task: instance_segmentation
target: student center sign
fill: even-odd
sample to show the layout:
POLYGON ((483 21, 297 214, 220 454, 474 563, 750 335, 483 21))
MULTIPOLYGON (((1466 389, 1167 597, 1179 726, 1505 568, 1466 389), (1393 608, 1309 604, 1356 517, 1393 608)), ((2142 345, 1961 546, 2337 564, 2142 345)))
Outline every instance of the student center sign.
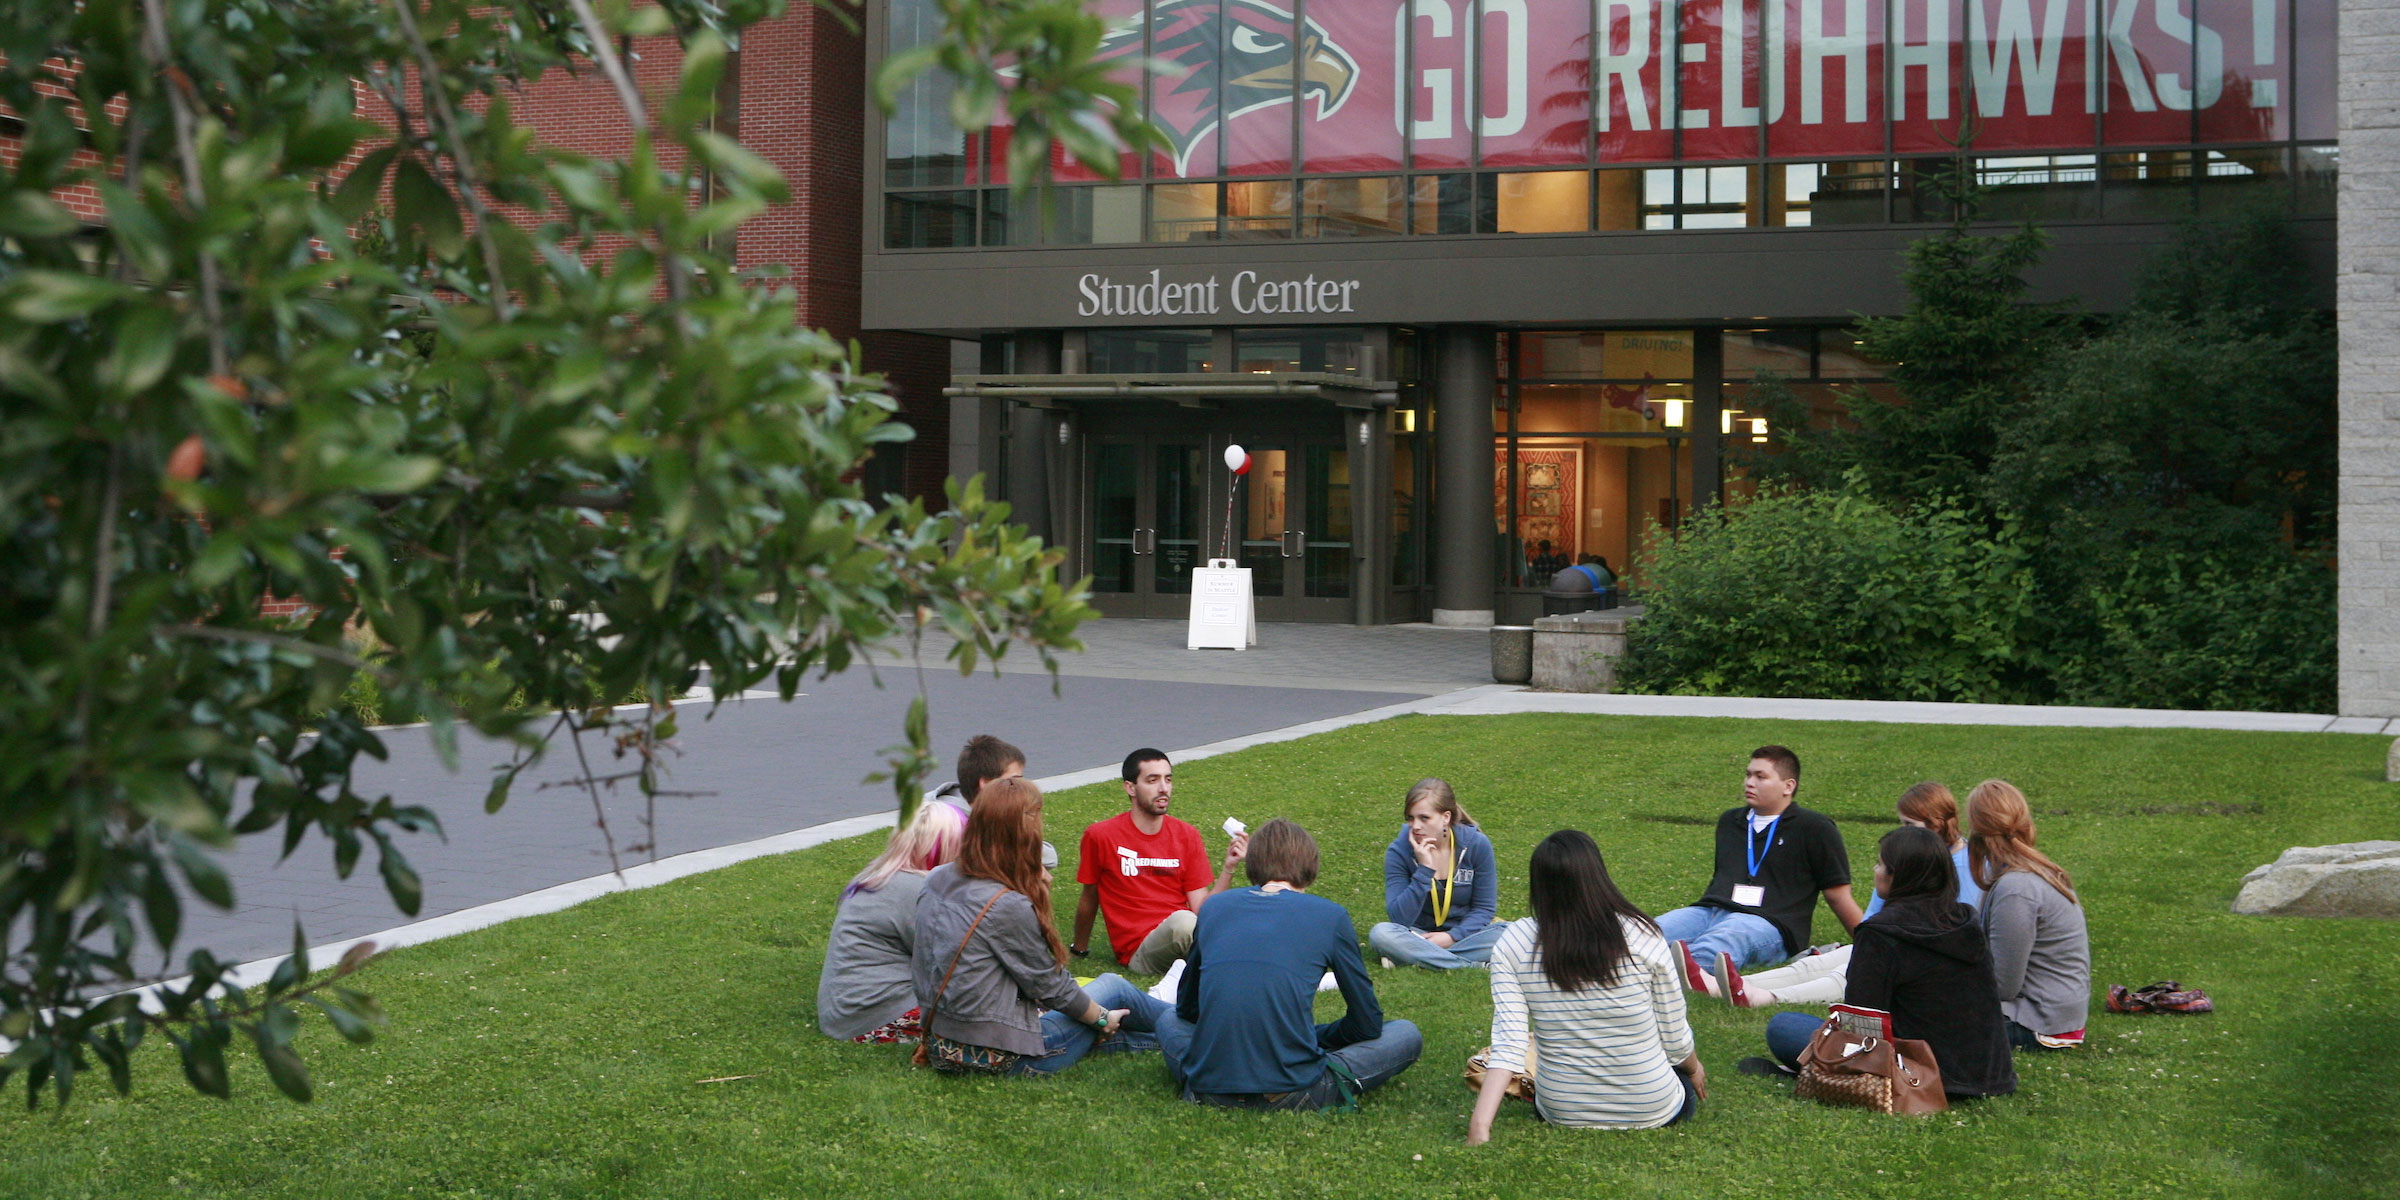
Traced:
MULTIPOLYGON (((1725 451, 1777 438, 1745 399, 1762 375, 1778 375, 1823 412, 1843 393, 1889 396, 1882 369, 1855 345, 1850 322, 1900 307, 1899 252, 1955 215, 1941 176, 1962 171, 1982 187, 1981 220, 2041 223, 2053 242, 2035 290, 2103 310, 2120 305, 2141 264, 2186 218, 2261 205, 2296 223, 2330 305, 2336 148, 2333 4, 2296 0, 1096 0, 1111 29, 1101 48, 1170 144, 1122 159, 1117 180, 1059 160, 1046 193, 1012 193, 1007 124, 970 136, 948 124, 948 95, 931 76, 870 122, 865 325, 954 337, 950 446, 955 473, 980 473, 1093 581, 1105 612, 1182 616, 1196 566, 1226 556, 1252 569, 1260 620, 1477 621, 1528 617, 1550 572, 1596 555, 1624 571, 1644 543, 1744 481, 1725 451), (1218 462, 1227 443, 1250 448, 1255 469, 1237 481, 1218 462)), ((872 54, 922 43, 940 19, 931 0, 870 4, 872 54)))

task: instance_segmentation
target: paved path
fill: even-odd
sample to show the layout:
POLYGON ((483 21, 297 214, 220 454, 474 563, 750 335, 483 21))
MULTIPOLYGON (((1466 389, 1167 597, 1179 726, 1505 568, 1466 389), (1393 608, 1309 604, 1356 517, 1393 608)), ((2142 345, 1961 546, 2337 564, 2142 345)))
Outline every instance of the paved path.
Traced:
MULTIPOLYGON (((971 733, 996 732, 1027 750, 1036 777, 1079 772, 1107 779, 1127 751, 1146 744, 1179 749, 1311 722, 1488 682, 1487 640, 1480 634, 1420 628, 1265 627, 1258 648, 1242 652, 1184 650, 1180 621, 1097 621, 1083 631, 1089 651, 1063 662, 1057 692, 1031 656, 963 680, 940 659, 946 644, 930 639, 924 650, 934 745, 944 762, 971 733)), ((878 667, 883 687, 865 669, 811 684, 788 706, 762 692, 703 717, 706 705, 687 704, 671 788, 709 795, 660 800, 657 856, 672 857, 892 810, 889 786, 860 783, 901 735, 902 716, 915 693, 916 671, 887 657, 878 667)), ((477 740, 464 743, 458 772, 444 770, 421 728, 388 733, 389 762, 362 764, 357 790, 434 808, 449 838, 403 837, 401 846, 424 883, 423 920, 609 872, 610 864, 586 793, 541 785, 574 777, 572 752, 563 746, 519 781, 500 814, 482 812, 492 767, 508 759, 507 747, 477 740)), ((222 961, 239 962, 288 952, 295 917, 315 945, 347 940, 405 923, 383 887, 370 846, 348 881, 333 877, 330 843, 313 834, 282 864, 279 832, 242 839, 225 859, 240 907, 230 913, 188 900, 182 946, 209 946, 222 961)), ((649 840, 638 797, 628 790, 606 806, 619 848, 649 840)), ((649 859, 645 852, 623 854, 628 866, 649 859)))

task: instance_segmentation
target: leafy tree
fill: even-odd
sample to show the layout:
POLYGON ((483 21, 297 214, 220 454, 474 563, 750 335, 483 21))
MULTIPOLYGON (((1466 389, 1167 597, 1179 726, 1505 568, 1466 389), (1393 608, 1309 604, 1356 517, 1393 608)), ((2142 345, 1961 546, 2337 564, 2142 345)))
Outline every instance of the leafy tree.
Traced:
POLYGON ((1886 364, 1904 399, 1895 404, 1855 392, 1844 396, 1844 420, 1830 425, 1812 420, 1812 414, 1779 380, 1764 380, 1744 402, 1785 433, 1774 454, 1737 445, 1732 458, 1764 480, 1814 487, 1837 487, 1852 476, 1869 495, 1906 505, 1937 496, 1978 504, 2002 435, 2020 416, 2026 388, 2068 330, 2058 306, 2029 303, 2024 273, 2040 261, 2048 238, 2031 224, 2003 236, 1973 232, 1976 194, 1955 172, 1930 178, 1929 189, 1959 195, 1958 218, 1949 229, 1909 245, 1901 273, 1910 301, 1900 315, 1860 320, 1863 352, 1886 364))
MULTIPOLYGON (((737 276, 711 246, 785 193, 773 167, 710 126, 731 35, 782 6, 769 0, 565 0, 8 0, 0 5, 0 99, 22 123, 21 150, 0 176, 0 858, 0 1073, 63 1102, 95 1059, 125 1091, 130 1053, 153 1031, 173 1040, 193 1088, 228 1095, 228 1045, 251 1041, 278 1089, 304 1101, 312 1086, 292 1040, 308 1005, 350 1039, 370 1037, 376 1007, 344 979, 357 957, 317 981, 298 952, 259 995, 243 996, 204 947, 143 1011, 137 956, 177 950, 183 887, 221 907, 234 899, 212 852, 235 837, 279 831, 287 856, 318 833, 344 876, 368 850, 399 909, 417 912, 421 888, 396 835, 435 831, 431 812, 358 789, 354 768, 384 745, 334 698, 364 670, 384 695, 425 710, 446 750, 459 726, 517 739, 522 751, 492 782, 494 809, 546 736, 602 736, 631 752, 637 783, 653 795, 672 709, 614 717, 611 700, 683 693, 706 671, 718 696, 847 668, 863 648, 934 620, 958 636, 962 671, 1022 640, 1047 659, 1089 612, 1049 551, 967 483, 938 514, 915 502, 876 508, 848 478, 873 449, 911 436, 852 349, 792 324, 790 294, 737 276), (578 64, 606 79, 637 133, 621 162, 565 152, 515 119, 514 86, 578 64), (620 57, 620 38, 673 38, 683 74, 665 96, 641 96, 620 57), (106 221, 86 227, 57 198, 80 189, 106 205, 106 221), (304 606, 296 619, 264 616, 270 598, 304 606)), ((1068 0, 948 0, 943 62, 988 88, 994 54, 1017 58, 1019 86, 1006 97, 1020 147, 1038 163, 1055 137, 1109 170, 1116 141, 1146 137, 1130 93, 1057 48, 1096 44, 1099 21, 1068 0)), ((930 759, 921 697, 892 771, 905 810, 930 759)))

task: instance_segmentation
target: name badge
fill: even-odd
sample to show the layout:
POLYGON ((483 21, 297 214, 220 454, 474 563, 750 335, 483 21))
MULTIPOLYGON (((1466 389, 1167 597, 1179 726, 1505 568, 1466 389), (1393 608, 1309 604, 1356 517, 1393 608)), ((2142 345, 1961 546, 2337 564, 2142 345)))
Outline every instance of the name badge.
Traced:
POLYGON ((1732 888, 1731 897, 1732 903, 1738 906, 1756 908, 1764 904, 1763 885, 1737 885, 1732 888))

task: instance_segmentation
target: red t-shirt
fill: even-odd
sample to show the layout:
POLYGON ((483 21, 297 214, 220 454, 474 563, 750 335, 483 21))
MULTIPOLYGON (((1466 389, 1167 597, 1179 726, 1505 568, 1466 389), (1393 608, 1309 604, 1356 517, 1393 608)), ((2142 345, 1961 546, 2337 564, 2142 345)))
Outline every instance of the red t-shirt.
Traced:
POLYGON ((1110 947, 1120 964, 1125 964, 1144 939, 1166 918, 1187 906, 1187 893, 1212 886, 1214 875, 1200 834, 1192 824, 1167 815, 1157 835, 1142 835, 1129 811, 1089 826, 1081 838, 1077 882, 1097 887, 1110 947))

